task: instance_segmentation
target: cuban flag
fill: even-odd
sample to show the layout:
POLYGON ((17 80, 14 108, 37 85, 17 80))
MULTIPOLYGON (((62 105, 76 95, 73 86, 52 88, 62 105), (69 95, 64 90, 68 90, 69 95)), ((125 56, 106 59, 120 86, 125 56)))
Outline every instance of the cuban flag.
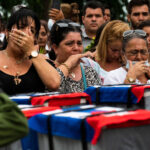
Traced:
POLYGON ((118 86, 114 85, 116 86, 96 86, 90 87, 85 90, 85 92, 91 96, 92 103, 100 104, 103 103, 110 104, 108 103, 120 104, 118 103, 127 104, 129 102, 133 104, 136 104, 140 102, 144 96, 145 90, 150 88, 150 85, 116 85, 118 86))
MULTIPOLYGON (((28 123, 30 129, 30 133, 23 141, 24 149, 31 148, 29 149, 35 150, 38 146, 38 144, 37 133, 46 134, 48 134, 49 130, 48 125, 48 119, 50 115, 50 123, 52 135, 79 140, 81 140, 81 128, 82 120, 91 115, 91 114, 95 114, 99 113, 101 114, 107 112, 114 112, 118 111, 123 110, 122 108, 108 107, 98 107, 95 105, 85 105, 79 106, 80 105, 76 106, 66 107, 62 109, 58 109, 44 112, 33 116, 34 117, 29 118, 28 123), (34 141, 35 144, 33 145, 29 142, 30 140, 34 141)), ((91 142, 92 139, 94 135, 94 131, 93 127, 91 127, 89 123, 85 120, 85 124, 87 133, 87 137, 86 138, 87 142, 91 142)))
POLYGON ((122 108, 117 107, 113 107, 90 105, 84 105, 82 106, 74 106, 43 112, 39 114, 32 116, 34 117, 29 118, 28 123, 30 130, 30 134, 23 140, 24 150, 28 148, 34 150, 39 147, 38 146, 38 137, 37 133, 45 134, 49 134, 49 129, 48 124, 50 125, 51 129, 51 133, 53 136, 57 136, 74 139, 77 140, 82 140, 82 136, 81 127, 84 120, 84 122, 86 132, 86 140, 87 142, 91 142, 92 144, 96 144, 99 137, 100 137, 102 128, 104 127, 113 128, 121 128, 135 126, 139 126, 147 124, 150 124, 150 111, 146 110, 134 110, 128 111, 122 108), (35 145, 31 144, 30 140, 34 141, 35 145))

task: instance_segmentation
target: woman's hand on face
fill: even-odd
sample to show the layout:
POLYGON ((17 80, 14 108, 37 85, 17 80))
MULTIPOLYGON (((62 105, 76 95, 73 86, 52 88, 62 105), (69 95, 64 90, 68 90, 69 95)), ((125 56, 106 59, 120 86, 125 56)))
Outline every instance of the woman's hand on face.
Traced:
POLYGON ((23 30, 13 29, 12 32, 9 33, 10 39, 18 46, 29 56, 31 52, 32 51, 33 51, 35 47, 34 42, 34 38, 30 30, 29 29, 28 34, 22 31, 23 30))
POLYGON ((130 76, 135 76, 133 77, 137 78, 143 74, 146 73, 148 73, 150 68, 149 67, 145 65, 145 61, 140 61, 133 65, 131 61, 129 63, 129 69, 128 74, 130 74, 130 76))
POLYGON ((91 56, 87 53, 83 53, 85 54, 79 54, 71 55, 64 63, 68 65, 70 69, 72 69, 76 67, 78 65, 79 65, 80 62, 83 62, 81 58, 86 57, 87 57, 91 56))

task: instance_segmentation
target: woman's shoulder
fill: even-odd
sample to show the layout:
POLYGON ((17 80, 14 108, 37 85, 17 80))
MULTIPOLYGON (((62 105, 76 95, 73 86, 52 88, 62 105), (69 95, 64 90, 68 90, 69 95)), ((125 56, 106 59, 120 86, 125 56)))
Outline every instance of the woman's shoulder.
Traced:
POLYGON ((84 64, 84 65, 91 66, 99 66, 99 64, 95 61, 90 58, 84 57, 83 56, 82 60, 84 64))
POLYGON ((86 66, 85 64, 84 68, 85 72, 96 72, 96 70, 90 66, 86 66))
POLYGON ((101 68, 99 64, 95 61, 89 58, 84 58, 86 57, 82 58, 83 62, 83 65, 86 66, 92 67, 95 71, 96 69, 96 71, 99 75, 101 71, 101 68))
POLYGON ((98 75, 97 71, 93 68, 89 66, 84 66, 85 74, 97 74, 98 75))

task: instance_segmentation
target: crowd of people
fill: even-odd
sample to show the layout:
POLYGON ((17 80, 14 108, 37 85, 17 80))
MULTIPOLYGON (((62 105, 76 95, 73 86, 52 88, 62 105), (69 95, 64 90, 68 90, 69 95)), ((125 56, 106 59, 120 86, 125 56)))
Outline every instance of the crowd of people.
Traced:
MULTIPOLYGON (((128 23, 118 19, 112 20, 111 10, 112 9, 98 1, 88 1, 83 8, 83 10, 79 10, 79 5, 76 3, 63 3, 60 5, 60 9, 52 8, 49 11, 49 20, 40 20, 34 11, 23 5, 17 5, 12 8, 11 15, 7 23, 4 23, 0 15, 0 87, 8 96, 23 93, 28 93, 52 91, 58 91, 61 93, 83 92, 88 86, 94 86, 124 84, 150 84, 150 58, 149 54, 150 50, 150 4, 149 0, 131 0, 128 5, 128 16, 127 14, 128 23), (82 11, 82 19, 78 16, 82 11)), ((0 90, 0 104, 3 104, 0 108, 4 114, 1 113, 1 120, 2 128, 5 127, 11 129, 9 126, 6 126, 6 119, 12 128, 14 124, 18 124, 14 132, 20 133, 9 139, 9 134, 4 130, 0 143, 0 147, 19 138, 20 138, 28 133, 27 123, 26 119, 15 104, 10 101, 6 95, 0 90), (10 105, 12 109, 11 114, 7 113, 7 118, 5 112, 10 105), (4 138, 6 133, 7 139, 4 138)), ((12 130, 11 134, 14 134, 12 130)))
POLYGON ((20 93, 40 92, 51 91, 58 91, 62 93, 79 92, 84 91, 87 87, 96 85, 117 84, 134 84, 132 83, 144 84, 149 83, 150 73, 149 63, 150 59, 149 55, 150 47, 150 21, 149 17, 150 11, 150 5, 148 0, 131 0, 127 8, 128 12, 127 18, 129 23, 119 20, 111 20, 111 9, 107 6, 98 1, 88 1, 81 11, 77 3, 67 4, 69 3, 63 3, 60 5, 60 9, 52 8, 49 12, 49 20, 40 20, 35 13, 24 5, 18 5, 13 7, 10 17, 4 30, 1 26, 1 33, 5 35, 1 41, 0 62, 0 79, 1 87, 7 94, 12 95, 20 93), (82 11, 82 18, 78 17, 82 11))

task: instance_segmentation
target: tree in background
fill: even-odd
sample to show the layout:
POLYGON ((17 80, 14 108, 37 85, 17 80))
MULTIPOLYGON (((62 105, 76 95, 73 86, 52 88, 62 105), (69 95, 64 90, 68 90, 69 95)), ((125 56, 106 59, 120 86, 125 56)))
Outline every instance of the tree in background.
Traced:
POLYGON ((27 4, 28 2, 29 8, 30 8, 35 11, 38 15, 40 19, 42 19, 47 20, 48 18, 48 12, 50 8, 50 4, 51 0, 26 0, 27 4))
MULTIPOLYGON (((0 0, 0 5, 2 9, 1 8, 2 13, 1 13, 5 21, 9 17, 10 13, 11 10, 14 5, 21 4, 25 4, 30 8, 37 13, 40 19, 44 19, 47 20, 48 18, 48 11, 50 8, 50 4, 51 0, 0 0)), ((112 19, 116 19, 125 20, 125 18, 126 14, 124 10, 126 7, 128 3, 128 0, 98 0, 100 1, 105 4, 106 4, 110 7, 112 14, 112 19)), ((61 2, 69 3, 76 2, 79 4, 79 8, 81 11, 80 16, 82 15, 82 11, 83 5, 85 2, 89 0, 61 0, 61 2)))
POLYGON ((10 17, 10 14, 11 10, 14 5, 21 4, 22 2, 22 0, 10 0, 12 1, 6 0, 0 0, 1 12, 0 12, 2 16, 6 21, 9 15, 10 17))
POLYGON ((48 18, 48 11, 50 7, 50 4, 51 0, 0 0, 1 12, 2 15, 4 20, 7 20, 10 15, 11 10, 14 5, 23 4, 27 5, 27 6, 35 12, 36 12, 38 16, 40 19, 44 19, 47 20, 48 18))

